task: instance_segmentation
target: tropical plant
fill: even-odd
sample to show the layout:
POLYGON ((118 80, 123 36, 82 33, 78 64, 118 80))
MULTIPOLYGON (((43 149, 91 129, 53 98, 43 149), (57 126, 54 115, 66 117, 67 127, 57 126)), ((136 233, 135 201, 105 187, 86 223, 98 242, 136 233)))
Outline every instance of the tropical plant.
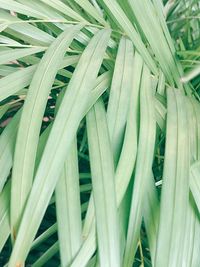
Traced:
POLYGON ((0 127, 0 266, 17 267, 27 266, 116 267, 148 266, 163 267, 200 267, 200 223, 199 219, 200 203, 200 87, 200 0, 15 0, 0 0, 0 127))

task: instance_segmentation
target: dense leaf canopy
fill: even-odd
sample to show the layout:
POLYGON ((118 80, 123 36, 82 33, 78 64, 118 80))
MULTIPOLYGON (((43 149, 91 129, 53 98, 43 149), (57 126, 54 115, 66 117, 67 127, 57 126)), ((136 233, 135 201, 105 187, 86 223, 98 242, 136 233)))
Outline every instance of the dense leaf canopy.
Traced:
POLYGON ((0 266, 17 267, 29 266, 96 267, 184 267, 200 267, 200 216, 200 63, 200 0, 0 0, 0 183, 0 266))

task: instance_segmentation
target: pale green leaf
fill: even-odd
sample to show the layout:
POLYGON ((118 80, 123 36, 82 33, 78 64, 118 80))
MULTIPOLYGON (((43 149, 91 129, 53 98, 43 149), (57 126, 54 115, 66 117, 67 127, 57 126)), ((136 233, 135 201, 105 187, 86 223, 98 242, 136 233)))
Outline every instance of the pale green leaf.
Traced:
MULTIPOLYGON (((35 65, 28 67, 20 69, 0 79, 0 101, 1 101, 10 96, 18 93, 18 91, 29 85, 33 77, 33 75, 35 71, 38 66, 36 63, 35 65)), ((79 56, 68 56, 61 61, 58 68, 60 69, 78 62, 79 58, 79 56)), ((66 76, 66 75, 65 71, 63 74, 62 70, 58 70, 58 74, 66 76)), ((21 61, 29 62, 31 62, 25 59, 21 61)), ((38 63, 39 59, 35 61, 38 63)))
POLYGON ((0 18, 6 21, 8 21, 8 28, 4 31, 7 32, 13 36, 18 38, 24 40, 24 41, 34 45, 43 45, 43 46, 51 44, 51 43, 54 39, 54 37, 47 33, 34 26, 24 22, 25 21, 21 20, 15 16, 13 16, 10 14, 2 10, 0 10, 0 18), (18 23, 13 23, 16 22, 18 23))
POLYGON ((10 182, 8 182, 4 188, 4 189, 0 194, 0 237, 1 235, 0 242, 0 251, 2 251, 2 249, 6 242, 10 234, 9 216, 9 212, 10 196, 10 182))
POLYGON ((168 110, 167 119, 166 146, 164 168, 161 201, 161 210, 159 227, 155 263, 155 267, 164 266, 179 266, 182 258, 186 218, 186 214, 189 198, 189 137, 187 121, 187 115, 185 107, 186 103, 184 97, 179 90, 167 89, 167 94, 168 98, 167 105, 167 112, 168 110))
POLYGON ((78 14, 77 12, 73 11, 73 9, 72 9, 63 3, 62 1, 58 0, 40 0, 44 3, 52 7, 60 12, 64 14, 68 14, 66 15, 78 21, 85 22, 85 19, 78 14))
POLYGON ((0 137, 0 152, 1 150, 0 159, 0 170, 1 168, 0 177, 0 192, 1 192, 6 181, 9 175, 13 162, 14 152, 14 148, 16 137, 19 122, 21 114, 20 110, 12 119, 6 127, 0 137))
POLYGON ((90 15, 97 21, 101 23, 102 25, 107 26, 108 26, 107 22, 104 20, 103 16, 101 16, 94 6, 88 1, 86 0, 75 0, 75 2, 79 5, 90 15))
POLYGON ((107 267, 116 266, 116 267, 121 265, 119 249, 120 250, 118 226, 117 211, 116 199, 114 181, 114 165, 111 147, 108 130, 106 115, 103 102, 100 98, 87 115, 87 127, 89 148, 90 160, 92 175, 92 182, 93 186, 95 210, 97 227, 97 231, 98 245, 101 265, 107 267))
POLYGON ((126 267, 132 266, 133 261, 137 246, 142 219, 143 206, 145 199, 145 195, 147 191, 148 179, 151 179, 151 172, 153 161, 153 157, 155 142, 156 125, 155 116, 155 110, 153 98, 153 94, 151 86, 150 72, 148 68, 144 64, 143 69, 140 92, 140 126, 138 146, 137 158, 135 170, 133 191, 132 196, 130 212, 128 228, 124 259, 123 266, 126 267))
POLYGON ((117 164, 119 157, 123 141, 123 137, 126 123, 128 110, 129 108, 130 94, 132 86, 133 59, 133 46, 131 41, 127 39, 122 38, 119 44, 119 46, 113 75, 108 106, 107 111, 107 116, 109 132, 113 154, 115 166, 117 164))
POLYGON ((20 49, 9 49, 5 51, 0 51, 0 64, 7 64, 11 61, 24 57, 28 55, 34 54, 39 52, 44 51, 44 48, 22 48, 20 49))
POLYGON ((33 9, 28 7, 25 5, 21 4, 16 1, 11 0, 7 0, 6 3, 4 0, 0 0, 0 8, 8 10, 13 11, 30 16, 38 18, 45 18, 45 16, 41 13, 33 9))
POLYGON ((155 63, 152 59, 149 53, 144 44, 141 40, 137 32, 133 26, 124 12, 116 1, 117 0, 101 0, 107 7, 110 11, 113 16, 114 16, 118 23, 126 34, 127 34, 132 41, 134 45, 137 50, 141 55, 146 63, 149 67, 154 73, 157 73, 157 69, 155 63))
POLYGON ((199 211, 200 211, 200 181, 199 176, 200 178, 200 162, 198 161, 194 163, 191 167, 190 172, 191 172, 190 179, 190 188, 196 204, 199 211))
POLYGON ((13 266, 14 264, 21 263, 25 260, 33 240, 49 202, 52 194, 55 187, 71 144, 83 115, 86 109, 91 90, 95 84, 95 80, 101 65, 110 34, 110 30, 101 30, 93 38, 82 55, 70 82, 67 90, 60 107, 55 121, 49 137, 39 166, 36 175, 32 189, 25 210, 10 260, 9 267, 13 266), (29 221, 30 215, 32 218, 31 222, 29 221), (40 202, 40 206, 36 204, 40 202))
POLYGON ((11 190, 12 194, 11 203, 11 225, 13 238, 15 238, 21 217, 28 194, 29 194, 32 183, 37 146, 39 139, 39 133, 45 108, 45 105, 54 79, 59 68, 60 62, 63 58, 66 50, 69 46, 75 36, 82 26, 77 26, 71 27, 71 30, 64 32, 55 40, 49 48, 40 62, 35 72, 28 91, 21 118, 18 131, 16 144, 12 177, 12 186, 11 190))
POLYGON ((74 257, 77 253, 82 243, 82 238, 81 234, 82 230, 81 214, 80 199, 79 176, 78 167, 77 146, 76 139, 72 143, 72 144, 66 160, 64 166, 62 173, 58 181, 55 192, 56 198, 56 210, 58 226, 58 232, 59 242, 61 261, 61 266, 69 266, 72 261, 74 257))

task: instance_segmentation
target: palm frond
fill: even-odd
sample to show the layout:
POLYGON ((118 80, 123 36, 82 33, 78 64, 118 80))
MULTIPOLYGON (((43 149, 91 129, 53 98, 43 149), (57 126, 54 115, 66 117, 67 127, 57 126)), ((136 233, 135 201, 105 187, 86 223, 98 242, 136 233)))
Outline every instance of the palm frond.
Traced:
POLYGON ((200 69, 200 5, 198 0, 145 0, 141 1, 131 0, 0 0, 0 178, 0 266, 17 267, 27 266, 98 267, 132 267, 143 266, 166 267, 177 266, 194 267, 199 266, 200 232, 199 212, 200 208, 199 192, 200 125, 199 115, 200 107, 200 69))

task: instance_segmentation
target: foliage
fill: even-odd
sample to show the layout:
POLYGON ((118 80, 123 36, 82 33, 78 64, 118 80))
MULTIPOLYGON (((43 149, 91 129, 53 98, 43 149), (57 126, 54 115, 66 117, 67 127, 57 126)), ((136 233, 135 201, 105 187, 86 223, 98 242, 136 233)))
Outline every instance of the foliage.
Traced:
POLYGON ((98 0, 0 0, 0 124, 1 128, 0 143, 0 266, 17 267, 27 266, 116 267, 146 266, 165 267, 192 267, 200 266, 199 250, 200 246, 200 223, 199 219, 200 199, 200 120, 199 116, 200 76, 200 4, 198 0, 98 0))

